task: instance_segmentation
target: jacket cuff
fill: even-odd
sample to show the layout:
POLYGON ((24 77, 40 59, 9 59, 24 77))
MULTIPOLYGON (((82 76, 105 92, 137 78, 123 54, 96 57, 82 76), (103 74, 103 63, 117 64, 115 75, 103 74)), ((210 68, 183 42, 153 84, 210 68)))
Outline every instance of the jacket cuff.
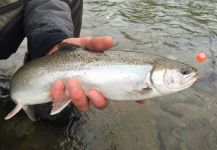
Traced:
POLYGON ((28 59, 33 59, 46 55, 52 47, 56 45, 58 43, 67 38, 71 38, 70 37, 69 35, 62 32, 59 32, 55 33, 47 33, 43 34, 43 36, 38 37, 34 37, 34 40, 32 39, 33 40, 29 39, 28 42, 28 46, 29 52, 28 59), (34 44, 33 42, 34 41, 34 44))

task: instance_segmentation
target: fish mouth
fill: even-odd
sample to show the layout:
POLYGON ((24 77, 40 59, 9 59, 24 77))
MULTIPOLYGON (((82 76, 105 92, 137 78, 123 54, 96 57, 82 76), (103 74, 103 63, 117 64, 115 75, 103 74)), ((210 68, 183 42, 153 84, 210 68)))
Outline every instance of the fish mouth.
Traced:
POLYGON ((196 81, 198 78, 199 77, 198 72, 194 72, 190 74, 184 78, 181 82, 181 84, 183 84, 192 85, 195 81, 196 83, 196 81))

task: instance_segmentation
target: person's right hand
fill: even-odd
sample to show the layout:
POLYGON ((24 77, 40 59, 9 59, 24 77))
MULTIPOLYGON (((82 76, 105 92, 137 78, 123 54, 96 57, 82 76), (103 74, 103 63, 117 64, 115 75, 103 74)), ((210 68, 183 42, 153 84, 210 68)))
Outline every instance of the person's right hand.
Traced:
MULTIPOLYGON (((77 80, 72 77, 72 78, 68 79, 68 80, 65 86, 62 81, 56 81, 54 85, 51 90, 51 96, 53 100, 53 103, 59 104, 66 98, 65 91, 66 90, 68 91, 68 95, 72 102, 77 108, 79 111, 84 112, 88 111, 89 107, 89 104, 91 104, 97 108, 99 109, 103 109, 107 106, 107 101, 102 94, 98 91, 94 89, 90 89, 87 93, 87 95, 84 93, 78 80, 77 80)), ((100 52, 102 52, 111 47, 113 42, 112 37, 107 36, 105 37, 91 37, 87 36, 89 37, 73 38, 69 38, 62 41, 62 42, 81 46, 86 48, 91 51, 100 52)), ((57 45, 56 45, 49 51, 48 55, 52 55, 55 52, 59 50, 57 45)))

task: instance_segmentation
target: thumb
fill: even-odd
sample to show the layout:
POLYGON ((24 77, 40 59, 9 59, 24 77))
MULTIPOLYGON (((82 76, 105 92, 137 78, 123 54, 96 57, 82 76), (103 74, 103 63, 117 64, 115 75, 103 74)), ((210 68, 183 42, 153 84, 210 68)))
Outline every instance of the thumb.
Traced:
POLYGON ((81 46, 87 48, 89 50, 97 52, 101 52, 112 47, 113 43, 113 40, 111 36, 102 36, 96 37, 84 36, 86 37, 74 38, 69 38, 62 41, 63 42, 69 43, 81 46))
POLYGON ((97 52, 101 52, 106 50, 112 47, 113 43, 113 41, 112 37, 108 36, 103 36, 101 37, 95 37, 91 39, 90 40, 90 41, 86 43, 85 47, 90 50, 93 51, 97 52))

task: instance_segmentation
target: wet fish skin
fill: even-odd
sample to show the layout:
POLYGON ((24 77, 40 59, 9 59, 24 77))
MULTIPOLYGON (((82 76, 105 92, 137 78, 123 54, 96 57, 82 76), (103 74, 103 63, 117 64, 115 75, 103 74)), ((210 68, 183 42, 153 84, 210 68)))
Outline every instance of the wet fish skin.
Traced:
POLYGON ((86 92, 90 89, 98 89, 108 100, 128 101, 132 101, 156 97, 180 91, 189 87, 197 80, 197 70, 189 65, 151 54, 147 54, 134 52, 114 51, 110 51, 103 53, 90 52, 79 48, 75 50, 62 50, 50 56, 46 56, 33 60, 22 67, 15 73, 11 81, 10 87, 12 99, 18 104, 25 106, 27 105, 42 104, 51 101, 50 94, 50 90, 53 84, 57 80, 61 80, 65 82, 68 78, 72 77, 79 80, 84 91, 86 92), (183 80, 187 80, 185 82, 182 83, 183 80))

